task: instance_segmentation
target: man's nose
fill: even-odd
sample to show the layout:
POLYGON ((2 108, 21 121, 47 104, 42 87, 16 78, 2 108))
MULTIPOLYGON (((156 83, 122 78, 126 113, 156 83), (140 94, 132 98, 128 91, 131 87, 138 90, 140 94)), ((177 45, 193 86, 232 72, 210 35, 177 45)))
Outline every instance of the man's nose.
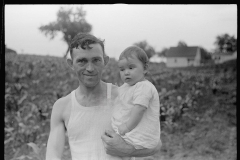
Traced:
POLYGON ((94 71, 94 67, 92 63, 91 62, 87 64, 86 70, 90 72, 94 71))

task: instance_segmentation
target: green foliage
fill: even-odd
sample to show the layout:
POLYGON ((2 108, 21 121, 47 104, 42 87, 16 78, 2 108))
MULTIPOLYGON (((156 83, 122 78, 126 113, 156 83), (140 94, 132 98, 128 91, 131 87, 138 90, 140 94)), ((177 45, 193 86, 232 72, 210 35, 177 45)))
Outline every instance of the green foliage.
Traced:
POLYGON ((193 157, 202 156, 198 159, 209 159, 205 157, 210 157, 214 159, 236 159, 236 77, 236 61, 231 61, 221 65, 190 68, 174 69, 163 69, 151 76, 154 80, 155 84, 159 89, 161 107, 160 114, 161 112, 162 137, 163 145, 161 155, 165 155, 165 159, 187 159, 188 155, 192 159, 196 159, 193 157))
POLYGON ((149 45, 146 41, 140 41, 142 42, 138 42, 133 45, 135 45, 139 47, 145 51, 149 59, 151 57, 155 54, 155 51, 153 47, 149 45))
POLYGON ((212 59, 212 57, 210 53, 211 52, 209 52, 205 49, 202 47, 200 47, 201 55, 201 63, 204 64, 209 64, 214 63, 212 59))
POLYGON ((46 36, 48 35, 52 36, 49 38, 52 39, 56 36, 57 32, 62 32, 63 34, 63 40, 68 44, 68 48, 64 57, 66 57, 69 50, 69 47, 71 39, 80 32, 88 33, 91 31, 92 27, 86 20, 85 18, 86 14, 86 10, 85 12, 82 7, 77 7, 75 13, 72 8, 69 9, 61 7, 57 14, 57 20, 53 22, 51 22, 47 25, 42 25, 44 26, 39 27, 40 31, 44 33, 46 36))
POLYGON ((222 34, 224 35, 220 35, 216 37, 216 41, 214 43, 216 46, 216 52, 221 52, 226 53, 230 52, 231 53, 237 51, 237 39, 233 36, 231 36, 227 34, 222 34))
POLYGON ((183 41, 179 41, 177 46, 180 47, 187 47, 187 44, 183 41))
POLYGON ((166 54, 168 50, 168 48, 163 48, 162 51, 155 53, 158 54, 159 56, 163 56, 166 57, 166 54))
POLYGON ((16 53, 16 51, 7 47, 5 43, 5 52, 7 52, 10 53, 8 52, 16 53))
MULTIPOLYGON (((236 61, 232 61, 221 65, 197 67, 192 67, 177 69, 171 69, 155 64, 150 64, 148 79, 155 85, 159 93, 160 103, 161 108, 160 113, 161 128, 162 132, 161 137, 163 144, 160 155, 168 157, 176 155, 180 152, 190 156, 197 155, 212 156, 216 159, 223 157, 226 159, 232 159, 236 154, 236 94, 236 61)), ((50 117, 52 106, 56 100, 68 94, 78 86, 78 82, 74 74, 63 58, 47 56, 20 55, 6 57, 5 64, 5 105, 4 109, 5 113, 4 142, 5 149, 4 156, 6 160, 15 159, 30 159, 43 160, 45 155, 47 139, 49 134, 50 117)), ((118 69, 115 59, 111 59, 103 73, 103 81, 121 85, 122 83, 119 77, 118 69)), ((65 152, 62 159, 67 160, 71 159, 68 142, 66 142, 65 152)))
MULTIPOLYGON (((50 116, 53 104, 58 99, 69 94, 72 90, 77 88, 78 84, 78 80, 76 79, 75 74, 68 66, 65 60, 58 57, 28 55, 18 55, 14 56, 7 56, 5 62, 5 110, 5 126, 4 133, 5 137, 4 141, 5 147, 5 159, 9 159, 13 158, 17 159, 27 159, 36 158, 36 154, 32 150, 27 144, 29 143, 33 143, 40 147, 40 150, 45 149, 50 127, 50 116)), ((115 59, 110 59, 108 66, 103 73, 103 80, 107 82, 112 82, 116 84, 120 83, 117 72, 114 72, 118 69, 115 59)), ((64 157, 69 157, 69 152, 68 154, 64 157)))

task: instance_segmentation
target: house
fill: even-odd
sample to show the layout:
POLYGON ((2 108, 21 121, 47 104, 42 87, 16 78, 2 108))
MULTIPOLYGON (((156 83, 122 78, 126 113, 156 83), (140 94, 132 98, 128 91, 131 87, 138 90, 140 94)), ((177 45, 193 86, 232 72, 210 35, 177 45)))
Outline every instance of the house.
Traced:
POLYGON ((166 63, 166 57, 160 56, 157 54, 153 55, 149 60, 150 62, 155 63, 159 63, 163 62, 166 63))
POLYGON ((230 60, 237 59, 237 51, 236 51, 232 53, 214 53, 212 56, 213 59, 216 64, 222 63, 230 60))
POLYGON ((166 65, 168 67, 179 67, 196 66, 200 66, 202 61, 202 57, 207 53, 205 52, 199 47, 195 46, 191 47, 185 46, 181 46, 177 47, 170 47, 168 51, 166 53, 167 60, 166 65))

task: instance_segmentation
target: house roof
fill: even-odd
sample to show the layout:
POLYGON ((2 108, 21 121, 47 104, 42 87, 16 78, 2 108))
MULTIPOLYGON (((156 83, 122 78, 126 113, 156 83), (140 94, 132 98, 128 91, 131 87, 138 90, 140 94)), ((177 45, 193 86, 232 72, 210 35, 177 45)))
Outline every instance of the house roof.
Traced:
POLYGON ((187 57, 192 58, 196 56, 197 51, 198 47, 194 46, 195 47, 188 47, 183 46, 179 47, 169 47, 171 48, 167 51, 166 56, 167 57, 187 57))

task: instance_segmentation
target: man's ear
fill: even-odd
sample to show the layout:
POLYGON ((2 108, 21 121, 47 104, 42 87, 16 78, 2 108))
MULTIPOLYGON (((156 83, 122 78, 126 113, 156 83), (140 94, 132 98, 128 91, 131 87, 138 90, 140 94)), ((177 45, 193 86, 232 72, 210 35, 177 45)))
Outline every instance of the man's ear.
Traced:
POLYGON ((104 65, 106 66, 109 61, 109 56, 104 56, 104 65))
POLYGON ((67 58, 67 63, 72 70, 74 70, 73 64, 73 60, 69 58, 67 58))

